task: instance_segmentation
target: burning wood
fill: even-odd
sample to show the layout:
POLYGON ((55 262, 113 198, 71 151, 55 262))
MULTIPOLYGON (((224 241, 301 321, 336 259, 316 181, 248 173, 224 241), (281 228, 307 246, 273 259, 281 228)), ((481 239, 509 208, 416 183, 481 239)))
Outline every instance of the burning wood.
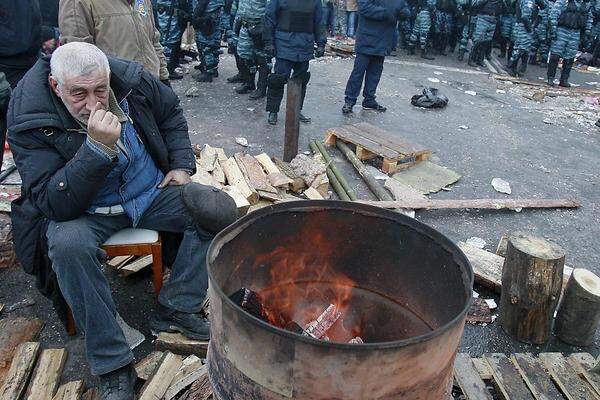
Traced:
POLYGON ((333 325, 341 316, 341 314, 335 305, 330 304, 324 312, 315 320, 309 323, 305 328, 306 334, 314 338, 319 339, 323 338, 327 332, 333 325))
POLYGON ((349 341, 349 343, 357 344, 361 344, 364 343, 364 342, 361 337, 358 337, 358 336, 354 338, 349 341))
POLYGON ((247 288, 241 288, 229 297, 229 298, 247 312, 260 319, 275 326, 282 328, 286 326, 286 321, 277 311, 266 308, 259 294, 247 288))

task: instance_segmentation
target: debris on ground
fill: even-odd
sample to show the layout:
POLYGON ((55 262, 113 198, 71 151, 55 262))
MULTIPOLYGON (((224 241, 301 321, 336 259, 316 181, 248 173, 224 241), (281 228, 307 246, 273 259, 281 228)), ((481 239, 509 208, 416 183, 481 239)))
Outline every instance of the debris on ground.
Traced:
POLYGON ((198 97, 202 94, 201 93, 199 88, 195 86, 192 86, 185 92, 185 96, 188 97, 198 97))
POLYGON ((473 96, 476 96, 477 94, 476 92, 471 90, 468 90, 464 92, 465 94, 473 96))
POLYGON ((414 106, 424 108, 443 108, 447 106, 449 100, 446 96, 440 93, 438 89, 434 88, 424 88, 422 94, 412 96, 411 100, 411 104, 414 106))
POLYGON ((480 298, 474 298, 472 302, 471 307, 467 313, 466 322, 472 324, 487 324, 492 322, 491 310, 489 306, 486 301, 480 298))
POLYGON ((249 147, 249 144, 247 139, 243 137, 236 137, 235 140, 236 143, 244 147, 249 147))
POLYGON ((435 193, 457 182, 462 176, 447 168, 429 161, 424 161, 412 167, 398 172, 393 175, 393 178, 405 184, 414 188, 423 194, 435 193))
POLYGON ((502 193, 509 194, 509 196, 512 192, 510 185, 508 182, 500 178, 493 178, 491 182, 492 185, 497 192, 502 193))

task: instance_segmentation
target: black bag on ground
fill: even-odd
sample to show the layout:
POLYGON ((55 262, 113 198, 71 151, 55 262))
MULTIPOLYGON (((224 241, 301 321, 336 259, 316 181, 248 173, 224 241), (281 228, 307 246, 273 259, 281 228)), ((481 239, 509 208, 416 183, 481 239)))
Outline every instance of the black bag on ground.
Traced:
POLYGON ((416 95, 411 98, 411 104, 418 107, 427 108, 443 108, 447 105, 449 101, 447 97, 439 93, 438 89, 434 88, 425 88, 422 95, 416 95))

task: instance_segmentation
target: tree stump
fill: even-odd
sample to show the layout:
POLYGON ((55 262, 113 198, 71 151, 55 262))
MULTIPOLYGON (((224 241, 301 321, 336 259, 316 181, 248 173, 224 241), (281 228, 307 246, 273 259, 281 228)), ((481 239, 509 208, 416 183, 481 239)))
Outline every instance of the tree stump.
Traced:
POLYGON ((600 278, 593 273, 587 270, 578 268, 574 270, 567 284, 561 303, 559 307, 555 324, 555 331, 560 339, 566 343, 577 346, 588 346, 592 344, 594 340, 595 333, 600 323, 600 278))
POLYGON ((554 313, 559 300, 562 284, 565 253, 561 247, 545 240, 528 234, 518 232, 509 237, 506 256, 503 268, 502 279, 502 287, 500 307, 500 324, 509 335, 522 342, 537 344, 542 344, 548 341, 550 337, 554 313))

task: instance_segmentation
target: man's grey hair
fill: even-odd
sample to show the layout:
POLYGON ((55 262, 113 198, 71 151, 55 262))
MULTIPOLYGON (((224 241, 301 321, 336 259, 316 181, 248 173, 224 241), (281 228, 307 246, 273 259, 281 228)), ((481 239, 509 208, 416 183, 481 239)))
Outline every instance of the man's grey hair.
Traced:
POLYGON ((107 57, 100 49, 92 44, 81 42, 72 42, 59 47, 53 52, 50 63, 51 73, 52 77, 60 84, 64 84, 66 76, 72 76, 77 77, 82 76, 86 76, 98 70, 104 70, 110 77, 110 69, 107 57))

